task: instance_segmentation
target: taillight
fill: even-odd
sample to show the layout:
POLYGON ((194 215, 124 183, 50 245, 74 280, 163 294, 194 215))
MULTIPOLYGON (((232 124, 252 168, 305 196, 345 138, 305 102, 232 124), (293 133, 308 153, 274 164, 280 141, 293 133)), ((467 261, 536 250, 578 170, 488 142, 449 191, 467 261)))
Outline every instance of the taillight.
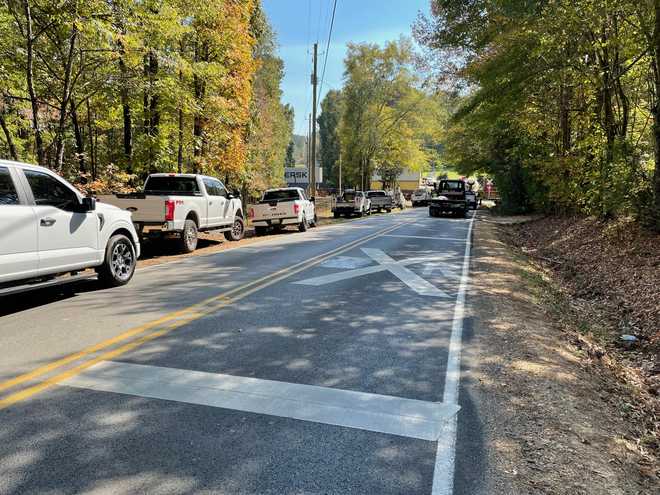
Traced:
POLYGON ((293 208, 293 213, 297 215, 299 213, 300 209, 300 205, 296 203, 294 203, 293 208))
POLYGON ((166 200, 165 203, 165 220, 168 221, 174 221, 175 209, 175 205, 176 207, 175 201, 171 200, 166 200))
POLYGON ((253 218, 255 217, 255 213, 253 208, 250 208, 248 214, 249 218, 253 218))

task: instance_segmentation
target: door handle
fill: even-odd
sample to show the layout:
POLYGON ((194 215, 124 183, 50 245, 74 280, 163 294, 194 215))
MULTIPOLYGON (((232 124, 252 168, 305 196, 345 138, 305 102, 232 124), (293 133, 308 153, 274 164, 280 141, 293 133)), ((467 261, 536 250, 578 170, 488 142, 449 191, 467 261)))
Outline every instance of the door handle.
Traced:
POLYGON ((52 218, 47 217, 42 219, 41 218, 40 225, 45 227, 49 227, 56 223, 56 220, 52 218))

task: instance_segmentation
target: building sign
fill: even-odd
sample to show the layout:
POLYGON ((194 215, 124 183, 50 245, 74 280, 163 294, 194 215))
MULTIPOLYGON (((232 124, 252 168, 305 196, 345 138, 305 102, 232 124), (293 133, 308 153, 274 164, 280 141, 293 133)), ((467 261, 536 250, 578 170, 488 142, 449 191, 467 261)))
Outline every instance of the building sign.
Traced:
MULTIPOLYGON (((284 178, 288 185, 305 185, 309 184, 310 180, 310 176, 309 171, 306 167, 298 167, 294 168, 285 168, 284 178)), ((321 168, 317 168, 316 173, 316 180, 318 184, 323 180, 321 168)))

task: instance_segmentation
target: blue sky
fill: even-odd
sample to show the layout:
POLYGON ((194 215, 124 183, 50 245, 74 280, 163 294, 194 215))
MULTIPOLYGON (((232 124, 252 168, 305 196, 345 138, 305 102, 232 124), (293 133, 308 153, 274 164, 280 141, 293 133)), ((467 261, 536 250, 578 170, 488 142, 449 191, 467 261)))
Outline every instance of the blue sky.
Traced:
MULTIPOLYGON (((312 65, 311 58, 312 44, 318 40, 319 46, 319 80, 323 66, 332 10, 333 0, 263 0, 263 6, 276 33, 279 46, 279 55, 285 62, 285 77, 282 85, 284 102, 291 104, 295 110, 295 134, 307 134, 307 116, 312 110, 310 77, 312 65)), ((346 44, 351 41, 381 43, 399 38, 402 34, 410 37, 412 25, 420 11, 428 13, 430 0, 338 0, 334 27, 328 56, 323 93, 330 89, 342 87, 343 63, 346 44)))

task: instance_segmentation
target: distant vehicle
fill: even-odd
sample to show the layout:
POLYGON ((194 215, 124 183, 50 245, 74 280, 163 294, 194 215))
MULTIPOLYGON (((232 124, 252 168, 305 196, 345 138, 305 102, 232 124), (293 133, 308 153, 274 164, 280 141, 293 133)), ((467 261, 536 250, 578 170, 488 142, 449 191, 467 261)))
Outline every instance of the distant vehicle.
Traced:
POLYGON ((338 198, 335 205, 332 210, 334 218, 339 218, 342 214, 347 217, 355 215, 360 216, 371 214, 371 202, 364 192, 352 190, 346 190, 343 195, 338 198))
POLYGON ((470 179, 467 181, 466 194, 466 199, 470 208, 476 210, 478 206, 478 200, 477 185, 474 179, 470 179))
POLYGON ((313 199, 308 199, 303 189, 292 187, 288 188, 270 189, 265 191, 260 202, 249 209, 249 217, 257 235, 263 235, 271 228, 277 230, 288 225, 296 225, 301 232, 306 231, 308 227, 314 227, 318 223, 313 199))
POLYGON ((193 174, 171 174, 161 173, 149 175, 144 185, 143 193, 116 194, 99 196, 99 201, 110 204, 131 212, 134 225, 140 236, 144 237, 159 238, 171 236, 176 238, 181 251, 188 253, 196 250, 199 231, 213 231, 224 232, 226 240, 237 241, 243 237, 245 228, 241 198, 228 191, 222 182, 216 178, 193 174))
POLYGON ((8 295, 33 289, 73 282, 96 276, 92 273, 80 273, 89 268, 94 268, 101 282, 107 286, 119 286, 128 283, 132 278, 140 252, 139 238, 131 220, 131 214, 111 205, 97 204, 94 198, 85 197, 66 181, 46 168, 16 162, 0 161, 0 290, 0 295, 8 295))
POLYGON ((405 209, 406 205, 406 200, 404 194, 400 191, 394 191, 393 194, 394 207, 396 208, 400 208, 401 210, 405 209))
POLYGON ((369 199, 371 204, 371 211, 378 210, 376 211, 380 212, 384 210, 390 213, 394 206, 393 197, 385 191, 381 190, 372 190, 367 192, 366 194, 369 199))
POLYGON ((436 196, 429 201, 429 216, 436 217, 446 213, 459 214, 466 218, 469 210, 469 205, 466 196, 466 183, 462 180, 440 180, 436 186, 436 196))
POLYGON ((430 188, 419 188, 412 193, 411 197, 412 207, 421 206, 426 206, 431 198, 432 194, 430 188))

